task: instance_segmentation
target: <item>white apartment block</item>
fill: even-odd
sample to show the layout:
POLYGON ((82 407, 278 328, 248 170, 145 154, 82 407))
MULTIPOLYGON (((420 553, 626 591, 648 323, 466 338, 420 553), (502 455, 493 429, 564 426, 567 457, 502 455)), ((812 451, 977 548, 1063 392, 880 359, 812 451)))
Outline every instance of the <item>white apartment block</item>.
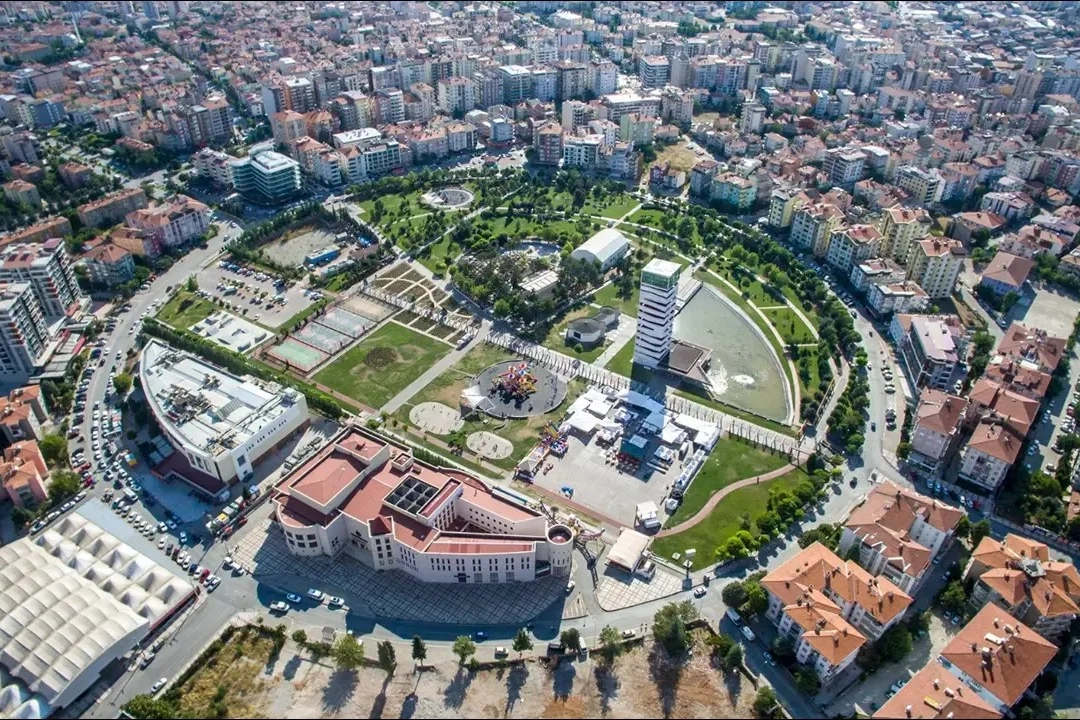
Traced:
POLYGON ((127 215, 125 221, 129 227, 154 234, 166 247, 175 247, 191 241, 203 235, 209 228, 209 207, 187 196, 179 195, 173 199, 154 207, 137 210, 127 215))
POLYGON ((825 260, 834 267, 845 273, 850 273, 854 265, 878 256, 881 242, 881 235, 874 226, 862 224, 838 229, 831 233, 825 260))
POLYGON ((46 317, 57 318, 72 314, 86 299, 77 282, 73 264, 61 238, 53 238, 39 244, 25 245, 13 245, 0 250, 0 282, 15 283, 29 283, 40 305, 41 311, 46 317))
POLYGON ((440 110, 451 115, 458 113, 464 114, 474 109, 475 105, 475 89, 473 81, 466 77, 451 77, 437 81, 437 91, 438 103, 440 110))
POLYGON ((996 490, 1004 480, 1007 473, 1019 455, 1023 438, 1006 423, 987 418, 978 423, 962 452, 959 477, 979 485, 990 491, 996 490))
POLYGON ((918 473, 927 477, 937 477, 941 473, 961 440, 961 425, 969 405, 967 398, 950 395, 940 390, 927 387, 920 394, 910 441, 911 447, 907 463, 918 473))
POLYGON ((53 339, 45 322, 45 316, 37 296, 28 282, 5 282, 0 285, 0 375, 6 383, 23 384, 34 374, 36 369, 45 358, 50 343, 53 339))
POLYGON ((833 148, 826 151, 823 169, 827 175, 830 183, 850 191, 858 181, 862 179, 866 155, 857 149, 833 148))
POLYGON ((956 240, 943 238, 927 238, 915 243, 911 248, 908 260, 908 279, 919 284, 930 298, 935 299, 951 297, 967 253, 962 243, 956 240))

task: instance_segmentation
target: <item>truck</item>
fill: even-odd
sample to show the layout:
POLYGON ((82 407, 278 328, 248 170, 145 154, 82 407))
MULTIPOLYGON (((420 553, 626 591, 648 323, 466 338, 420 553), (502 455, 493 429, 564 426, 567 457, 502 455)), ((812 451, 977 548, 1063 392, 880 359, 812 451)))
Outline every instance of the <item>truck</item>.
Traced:
POLYGON ((740 616, 736 610, 730 608, 725 612, 730 621, 737 626, 739 626, 742 624, 742 620, 740 616))
POLYGON ((752 630, 748 627, 744 625, 740 629, 743 635, 748 642, 753 642, 756 638, 756 637, 752 630))

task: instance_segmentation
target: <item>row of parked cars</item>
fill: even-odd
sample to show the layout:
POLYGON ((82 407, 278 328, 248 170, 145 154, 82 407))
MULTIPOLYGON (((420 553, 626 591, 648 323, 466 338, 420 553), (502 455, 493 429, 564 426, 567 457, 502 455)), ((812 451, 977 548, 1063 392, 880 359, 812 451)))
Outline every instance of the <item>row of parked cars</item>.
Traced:
MULTIPOLYGON (((309 589, 306 596, 320 606, 325 599, 329 608, 340 608, 344 606, 344 600, 336 596, 328 596, 320 590, 314 589, 309 589)), ((292 606, 303 602, 303 599, 297 594, 290 593, 286 595, 286 601, 275 601, 271 603, 270 608, 271 612, 283 614, 287 613, 292 606)), ((231 558, 225 559, 231 563, 231 558)))
POLYGON ((85 491, 80 491, 70 500, 63 503, 59 509, 51 511, 45 517, 40 519, 33 524, 30 531, 32 535, 39 533, 63 514, 71 510, 82 500, 86 497, 85 491))

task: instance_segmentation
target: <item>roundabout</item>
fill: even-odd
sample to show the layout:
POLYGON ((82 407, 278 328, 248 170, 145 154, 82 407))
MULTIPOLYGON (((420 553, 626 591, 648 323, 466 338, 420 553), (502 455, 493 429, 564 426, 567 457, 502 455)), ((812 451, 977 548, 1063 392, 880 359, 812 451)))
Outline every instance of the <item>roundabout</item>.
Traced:
POLYGON ((421 200, 431 207, 441 209, 462 209, 468 207, 474 202, 475 196, 471 191, 460 187, 447 187, 430 191, 421 196, 421 200))
POLYGON ((565 399, 567 392, 566 383, 549 370, 539 365, 521 359, 493 364, 476 375, 476 390, 483 398, 476 408, 496 418, 526 418, 545 414, 557 408, 565 399))

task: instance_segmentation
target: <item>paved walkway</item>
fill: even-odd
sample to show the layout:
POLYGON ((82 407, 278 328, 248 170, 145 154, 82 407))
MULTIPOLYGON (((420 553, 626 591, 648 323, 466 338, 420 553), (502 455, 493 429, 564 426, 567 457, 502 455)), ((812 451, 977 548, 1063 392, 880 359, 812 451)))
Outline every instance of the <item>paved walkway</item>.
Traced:
POLYGON ((439 360, 420 376, 387 402, 380 410, 387 413, 393 413, 423 389, 429 386, 441 374, 452 367, 467 353, 484 341, 491 327, 491 323, 485 319, 480 330, 467 345, 453 350, 439 360))
POLYGON ((702 509, 697 512, 693 517, 676 526, 661 530, 656 537, 663 537, 670 536, 691 528, 703 521, 719 503, 725 497, 735 490, 753 485, 776 478, 796 468, 791 463, 782 467, 768 473, 738 481, 723 488, 712 496, 702 509))

